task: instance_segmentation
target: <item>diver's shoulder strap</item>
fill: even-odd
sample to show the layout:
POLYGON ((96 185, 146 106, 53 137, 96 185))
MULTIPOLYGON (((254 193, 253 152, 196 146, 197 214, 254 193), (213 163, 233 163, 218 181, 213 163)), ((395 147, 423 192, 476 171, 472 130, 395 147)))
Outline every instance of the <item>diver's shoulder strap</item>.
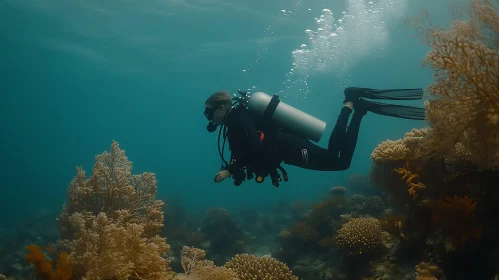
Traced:
POLYGON ((263 114, 263 118, 266 119, 270 119, 273 115, 280 101, 278 96, 276 95, 274 95, 268 105, 263 114))

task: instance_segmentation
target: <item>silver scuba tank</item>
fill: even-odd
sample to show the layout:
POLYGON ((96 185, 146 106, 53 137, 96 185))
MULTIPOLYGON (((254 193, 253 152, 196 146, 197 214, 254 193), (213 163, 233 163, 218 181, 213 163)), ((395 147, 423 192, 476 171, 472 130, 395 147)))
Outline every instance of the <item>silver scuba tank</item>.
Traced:
POLYGON ((325 122, 308 114, 285 103, 263 92, 257 92, 253 94, 252 93, 247 104, 247 107, 250 112, 260 116, 263 115, 268 114, 271 120, 277 124, 297 134, 318 143, 321 138, 326 126, 325 122))

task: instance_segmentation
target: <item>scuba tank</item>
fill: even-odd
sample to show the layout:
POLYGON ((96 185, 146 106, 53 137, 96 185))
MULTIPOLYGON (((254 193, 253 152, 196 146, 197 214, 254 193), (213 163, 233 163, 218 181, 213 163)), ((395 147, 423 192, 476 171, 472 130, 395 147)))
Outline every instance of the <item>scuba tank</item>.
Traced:
POLYGON ((318 142, 321 138, 326 126, 325 122, 291 106, 279 100, 278 95, 271 96, 263 92, 256 92, 248 98, 246 106, 249 112, 257 116, 267 118, 271 120, 276 124, 308 139, 318 142))

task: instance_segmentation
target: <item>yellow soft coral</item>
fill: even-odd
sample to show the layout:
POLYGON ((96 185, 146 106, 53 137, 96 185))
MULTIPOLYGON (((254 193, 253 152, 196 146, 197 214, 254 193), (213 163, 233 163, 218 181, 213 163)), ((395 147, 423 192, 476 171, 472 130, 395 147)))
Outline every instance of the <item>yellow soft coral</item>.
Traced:
POLYGON ((155 173, 146 172, 136 175, 131 174, 132 163, 128 159, 124 150, 120 149, 118 142, 113 141, 109 153, 105 152, 95 157, 92 176, 85 180, 85 172, 81 167, 77 167, 77 173, 70 184, 68 190, 68 200, 64 205, 63 210, 58 220, 62 238, 71 238, 71 229, 68 225, 68 218, 74 213, 90 212, 96 215, 102 212, 111 218, 115 218, 125 208, 130 214, 127 221, 142 224, 146 235, 150 237, 158 234, 163 225, 164 216, 162 211, 163 201, 154 199, 158 188, 155 173))
POLYGON ((165 254, 169 251, 170 247, 158 233, 163 225, 162 200, 155 200, 156 190, 156 183, 155 174, 146 172, 138 175, 131 175, 132 164, 127 158, 124 151, 120 149, 118 143, 113 141, 110 152, 105 152, 95 157, 92 177, 85 179, 85 174, 81 167, 77 169, 77 174, 71 183, 68 190, 68 199, 59 218, 59 223, 62 239, 58 244, 69 249, 72 262, 73 277, 78 279, 170 279, 170 263, 165 254))
POLYGON ((427 42, 432 49, 423 62, 423 66, 431 67, 434 71, 434 83, 427 88, 433 98, 425 102, 427 120, 432 128, 433 148, 441 154, 445 156, 449 153, 457 142, 462 142, 466 149, 471 153, 474 163, 483 168, 493 170, 499 170, 499 53, 498 49, 499 23, 499 14, 493 3, 489 0, 473 0, 471 7, 471 20, 467 23, 457 20, 450 31, 439 29, 422 27, 420 23, 416 27, 422 29, 427 42))
POLYGON ((70 217, 71 226, 75 229, 76 239, 71 242, 73 266, 74 274, 80 279, 149 279, 153 280, 169 279, 169 262, 166 258, 166 254, 170 248, 165 239, 158 236, 146 238, 144 234, 144 228, 142 224, 124 222, 127 218, 119 217, 115 220, 109 218, 102 212, 96 216, 78 213, 74 214, 70 217))
POLYGON ((406 182, 406 183, 409 187, 408 192, 414 200, 417 196, 417 191, 425 188, 426 186, 422 183, 421 182, 415 183, 412 181, 420 177, 418 174, 415 174, 405 168, 398 168, 393 170, 393 171, 399 173, 397 174, 404 175, 400 178, 406 182))

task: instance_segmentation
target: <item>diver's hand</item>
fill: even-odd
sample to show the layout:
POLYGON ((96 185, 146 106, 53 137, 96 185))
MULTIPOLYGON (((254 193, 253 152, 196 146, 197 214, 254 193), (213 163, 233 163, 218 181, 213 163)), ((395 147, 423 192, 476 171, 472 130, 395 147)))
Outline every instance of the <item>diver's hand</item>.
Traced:
POLYGON ((226 179, 230 177, 231 173, 227 170, 221 170, 221 171, 217 173, 214 179, 215 182, 218 183, 219 183, 226 179))

